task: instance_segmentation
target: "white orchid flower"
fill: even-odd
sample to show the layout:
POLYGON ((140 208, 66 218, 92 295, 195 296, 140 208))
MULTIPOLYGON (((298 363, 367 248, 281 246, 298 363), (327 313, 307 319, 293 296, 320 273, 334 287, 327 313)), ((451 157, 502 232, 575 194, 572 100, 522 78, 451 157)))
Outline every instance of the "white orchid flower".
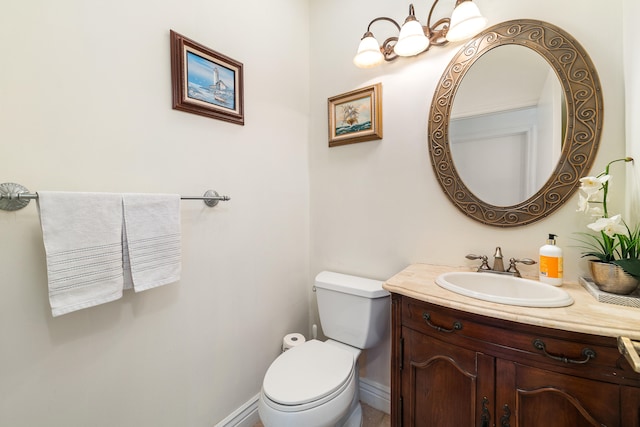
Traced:
POLYGON ((600 206, 595 206, 589 208, 587 213, 592 217, 601 217, 604 215, 604 211, 602 207, 600 206))
POLYGON ((586 194, 588 199, 593 195, 597 194, 606 182, 610 179, 610 175, 602 175, 604 176, 597 177, 589 176, 580 178, 581 187, 579 188, 586 194))
POLYGON ((588 224, 587 227, 594 231, 599 232, 603 232, 610 237, 613 237, 617 234, 625 234, 627 230, 625 226, 621 224, 622 218, 619 214, 609 218, 602 218, 598 219, 595 223, 588 224))
POLYGON ((588 195, 586 198, 581 191, 579 194, 578 207, 577 212, 587 212, 589 209, 589 200, 588 195))
POLYGON ((590 195, 580 190, 578 193, 579 198, 578 201, 578 207, 576 211, 585 213, 592 217, 602 217, 604 214, 603 208, 597 204, 602 203, 597 196, 596 198, 597 193, 590 195), (597 206, 592 206, 592 203, 596 203, 597 206))

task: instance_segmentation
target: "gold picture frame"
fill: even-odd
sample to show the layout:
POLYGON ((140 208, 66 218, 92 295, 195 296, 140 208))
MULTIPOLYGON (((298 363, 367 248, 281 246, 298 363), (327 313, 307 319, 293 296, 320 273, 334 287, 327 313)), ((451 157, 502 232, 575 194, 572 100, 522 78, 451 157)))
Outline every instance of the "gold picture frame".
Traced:
POLYGON ((383 135, 382 126, 382 83, 377 84, 352 91, 329 98, 328 105, 329 147, 382 139, 383 135))

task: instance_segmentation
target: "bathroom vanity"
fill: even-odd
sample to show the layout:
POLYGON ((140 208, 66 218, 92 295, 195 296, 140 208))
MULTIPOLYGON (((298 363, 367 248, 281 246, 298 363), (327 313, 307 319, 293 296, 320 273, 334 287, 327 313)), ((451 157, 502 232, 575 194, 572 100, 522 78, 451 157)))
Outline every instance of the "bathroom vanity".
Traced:
POLYGON ((482 427, 486 426, 555 427, 603 426, 612 427, 640 427, 640 374, 636 374, 617 348, 617 336, 624 336, 634 340, 640 340, 640 309, 597 302, 580 284, 566 284, 562 287, 573 297, 574 305, 557 308, 533 308, 492 303, 453 293, 434 284, 436 277, 455 268, 415 263, 388 280, 383 287, 392 293, 391 417, 393 426, 482 427))

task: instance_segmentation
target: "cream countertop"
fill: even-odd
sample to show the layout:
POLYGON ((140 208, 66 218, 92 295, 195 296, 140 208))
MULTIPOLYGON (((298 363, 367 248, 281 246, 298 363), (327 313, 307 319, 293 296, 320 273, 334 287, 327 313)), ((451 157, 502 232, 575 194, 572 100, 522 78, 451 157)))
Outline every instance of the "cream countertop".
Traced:
POLYGON ((561 286, 575 299, 571 306, 556 308, 535 308, 498 304, 460 295, 440 287, 435 282, 437 275, 452 271, 470 271, 469 268, 430 265, 426 264, 412 264, 383 283, 383 288, 390 292, 399 294, 438 305, 495 318, 551 328, 596 335, 614 337, 623 336, 635 340, 640 340, 640 309, 599 302, 580 285, 576 283, 566 283, 561 286))

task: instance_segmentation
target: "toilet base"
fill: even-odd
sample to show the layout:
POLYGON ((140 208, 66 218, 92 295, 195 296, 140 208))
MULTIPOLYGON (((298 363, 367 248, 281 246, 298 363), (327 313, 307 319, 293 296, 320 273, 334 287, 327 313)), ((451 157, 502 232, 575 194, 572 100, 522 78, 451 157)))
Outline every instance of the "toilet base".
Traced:
MULTIPOLYGON (((336 427, 362 427, 363 417, 362 406, 359 399, 360 394, 359 385, 359 377, 360 376, 356 375, 355 392, 347 414, 336 424, 336 427)), ((360 371, 359 370, 358 362, 356 360, 356 372, 360 371)))
POLYGON ((362 407, 359 401, 355 404, 355 408, 352 408, 347 415, 346 420, 339 422, 336 426, 345 427, 362 427, 363 423, 363 416, 362 407))

